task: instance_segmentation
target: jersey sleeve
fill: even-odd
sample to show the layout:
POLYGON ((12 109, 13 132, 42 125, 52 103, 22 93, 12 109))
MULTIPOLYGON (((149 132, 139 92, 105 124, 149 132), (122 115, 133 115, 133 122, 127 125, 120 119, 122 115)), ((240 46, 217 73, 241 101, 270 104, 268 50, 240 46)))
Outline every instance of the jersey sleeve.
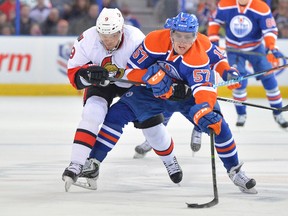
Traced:
POLYGON ((142 82, 142 76, 146 73, 147 69, 147 68, 156 63, 157 60, 155 55, 154 57, 153 54, 154 53, 150 53, 145 46, 145 39, 137 48, 133 53, 127 63, 127 79, 132 81, 141 82, 142 82))
POLYGON ((266 48, 270 49, 274 49, 275 47, 276 42, 278 34, 278 29, 276 25, 276 23, 274 17, 273 17, 271 12, 267 15, 262 17, 260 21, 260 24, 264 38, 266 48))
POLYGON ((221 78, 225 69, 226 70, 230 69, 230 66, 228 62, 226 54, 216 46, 214 45, 213 44, 211 48, 207 53, 207 54, 209 57, 210 61, 211 69, 216 71, 216 72, 220 74, 221 78))
POLYGON ((219 41, 220 37, 219 38, 219 33, 221 26, 222 25, 224 24, 223 15, 223 10, 222 10, 218 7, 216 11, 209 19, 208 24, 207 35, 210 41, 212 42, 219 41))
POLYGON ((193 70, 193 83, 194 83, 191 87, 192 93, 195 99, 195 103, 198 104, 205 103, 203 102, 208 102, 209 106, 213 108, 216 102, 217 98, 217 92, 213 85, 215 82, 215 73, 214 71, 209 69, 210 68, 206 68, 200 69, 202 68, 198 68, 193 70))
POLYGON ((67 74, 70 82, 73 87, 77 89, 76 80, 76 74, 79 69, 84 65, 90 62, 89 58, 88 58, 84 49, 83 48, 82 39, 83 41, 84 36, 82 35, 80 35, 76 41, 75 41, 72 49, 70 54, 67 66, 67 74))

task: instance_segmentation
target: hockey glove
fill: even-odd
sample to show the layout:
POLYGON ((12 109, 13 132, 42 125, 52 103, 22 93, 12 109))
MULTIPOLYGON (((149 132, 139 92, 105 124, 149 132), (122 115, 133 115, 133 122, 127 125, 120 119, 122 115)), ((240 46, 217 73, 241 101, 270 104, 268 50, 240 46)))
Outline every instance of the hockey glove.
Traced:
POLYGON ((170 96, 169 100, 174 101, 178 101, 187 99, 191 97, 192 93, 191 88, 183 83, 173 83, 172 85, 173 89, 173 93, 171 97, 170 96))
POLYGON ((201 130, 202 131, 208 134, 209 134, 211 128, 215 133, 215 134, 219 135, 221 131, 222 117, 221 115, 213 111, 207 102, 199 104, 197 104, 190 108, 189 115, 192 117, 193 121, 201 130))
POLYGON ((172 83, 172 78, 167 75, 166 74, 158 65, 154 65, 150 67, 149 67, 147 72, 146 73, 142 78, 142 80, 148 85, 146 86, 152 88, 153 93, 155 97, 158 97, 162 99, 169 99, 173 92, 172 83))
POLYGON ((83 66, 78 72, 79 76, 81 77, 87 82, 93 85, 102 86, 106 86, 111 82, 108 80, 109 74, 109 72, 104 68, 103 67, 92 64, 90 64, 83 66))
POLYGON ((267 48, 266 50, 266 54, 269 54, 267 55, 272 54, 274 54, 272 55, 276 58, 282 58, 283 56, 281 52, 276 48, 270 49, 267 48))
MULTIPOLYGON (((240 75, 237 69, 232 67, 228 70, 224 70, 223 75, 222 73, 222 78, 224 81, 235 80, 239 78, 240 76, 240 75)), ((241 84, 238 82, 227 86, 230 90, 235 89, 241 87, 241 84)))

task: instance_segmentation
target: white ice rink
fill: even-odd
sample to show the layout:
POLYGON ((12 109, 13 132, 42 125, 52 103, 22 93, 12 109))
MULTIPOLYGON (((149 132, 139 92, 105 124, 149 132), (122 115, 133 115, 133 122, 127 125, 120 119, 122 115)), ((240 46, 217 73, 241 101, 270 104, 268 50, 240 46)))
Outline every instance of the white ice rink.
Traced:
MULTIPOLYGON (((143 159, 133 159, 134 147, 144 140, 141 132, 128 125, 120 141, 101 166, 97 191, 90 191, 72 186, 70 193, 65 192, 61 176, 64 169, 69 163, 74 132, 80 119, 82 108, 82 97, 0 97, 0 216, 105 216, 109 215, 118 216, 155 216, 201 215, 218 216, 288 216, 288 131, 280 128, 273 120, 271 111, 248 107, 248 117, 245 127, 240 129, 234 126, 236 117, 233 103, 220 102, 224 114, 231 128, 236 140, 240 160, 244 161, 243 169, 247 175, 256 179, 258 194, 254 195, 244 194, 230 181, 220 160, 216 159, 217 180, 219 196, 219 204, 211 208, 205 209, 187 209, 185 202, 202 203, 210 201, 213 197, 210 158, 209 137, 204 135, 202 149, 193 157, 189 146, 192 127, 181 115, 175 113, 168 127, 175 141, 175 150, 184 175, 180 186, 173 184, 170 180, 161 160, 152 152, 143 159)), ((248 102, 264 105, 269 105, 265 99, 252 99, 248 102)), ((282 104, 286 105, 288 101, 284 100, 282 104)), ((288 119, 288 112, 283 115, 288 119)))

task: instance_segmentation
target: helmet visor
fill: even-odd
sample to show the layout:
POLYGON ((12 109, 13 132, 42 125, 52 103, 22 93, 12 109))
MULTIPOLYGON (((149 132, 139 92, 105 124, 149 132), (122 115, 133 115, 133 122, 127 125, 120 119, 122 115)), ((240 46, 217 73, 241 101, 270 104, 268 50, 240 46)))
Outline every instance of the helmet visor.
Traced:
POLYGON ((99 36, 102 41, 105 40, 117 40, 117 41, 119 40, 121 35, 121 31, 118 31, 118 32, 111 34, 103 34, 98 32, 99 36))
POLYGON ((171 31, 171 37, 174 42, 184 43, 186 44, 190 44, 194 43, 194 42, 196 39, 196 33, 187 32, 171 31))

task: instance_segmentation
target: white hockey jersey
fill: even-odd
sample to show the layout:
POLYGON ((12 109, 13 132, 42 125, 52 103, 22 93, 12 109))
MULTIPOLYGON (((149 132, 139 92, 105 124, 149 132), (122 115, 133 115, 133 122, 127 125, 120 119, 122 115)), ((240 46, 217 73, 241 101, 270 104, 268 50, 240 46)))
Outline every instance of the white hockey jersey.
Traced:
MULTIPOLYGON (((110 72, 114 72, 117 71, 121 73, 125 73, 125 69, 128 61, 131 55, 138 46, 143 40, 145 36, 138 28, 128 25, 124 25, 123 32, 122 40, 117 50, 110 53, 105 48, 101 43, 101 40, 96 29, 96 27, 92 27, 83 32, 75 41, 68 62, 67 69, 67 73, 71 84, 75 87, 75 75, 79 68, 87 63, 100 65, 105 68, 110 72)), ((127 88, 131 87, 131 84, 124 83, 120 82, 114 82, 117 86, 127 88)), ((124 75, 122 79, 126 79, 126 75, 124 75)))

